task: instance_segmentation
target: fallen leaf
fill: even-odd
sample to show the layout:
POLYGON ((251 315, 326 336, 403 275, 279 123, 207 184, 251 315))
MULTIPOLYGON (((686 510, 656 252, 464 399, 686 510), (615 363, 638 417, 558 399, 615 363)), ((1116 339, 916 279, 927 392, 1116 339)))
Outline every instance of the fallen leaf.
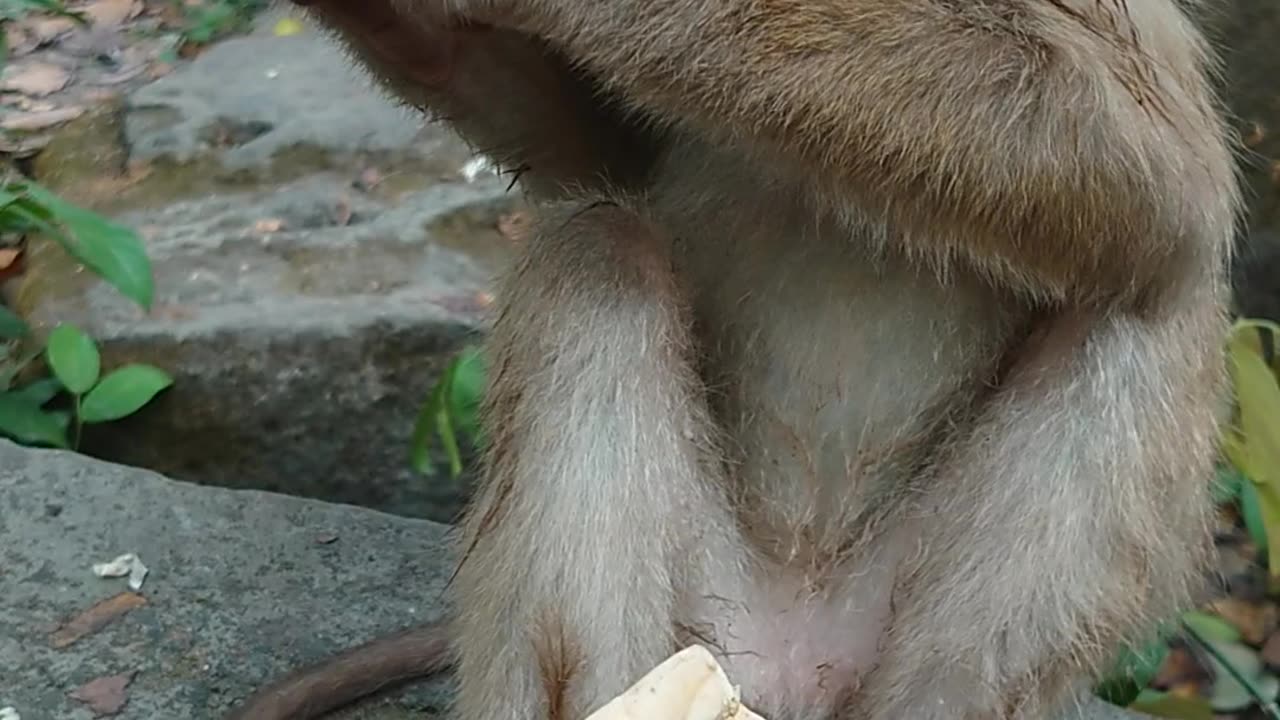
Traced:
POLYGON ((524 211, 516 211, 511 213, 500 216, 497 223, 498 231, 506 238, 514 242, 523 242, 527 237, 533 222, 531 214, 524 211))
POLYGON ((22 250, 18 248, 0 248, 0 271, 6 270, 12 266, 22 255, 22 250))
POLYGON ((93 0, 81 8, 95 26, 118 26, 135 17, 143 10, 143 4, 138 0, 93 0))
POLYGON ((0 248, 0 283, 4 282, 17 276, 23 271, 24 265, 22 261, 24 255, 21 248, 15 248, 7 247, 5 248, 0 248))
POLYGON ((1234 598, 1222 598, 1210 604, 1212 609, 1239 630, 1244 641, 1255 646, 1262 644, 1280 621, 1276 607, 1269 603, 1250 603, 1234 598))
POLYGON ((96 632, 133 610, 146 604, 146 598, 134 592, 124 592, 99 602, 62 625, 51 636, 51 646, 57 649, 66 648, 86 636, 96 632))
POLYGON ((10 65, 5 71, 2 89, 9 92, 16 92, 36 97, 46 96, 65 88, 71 79, 71 73, 62 67, 48 62, 30 61, 10 65))
POLYGON ((366 191, 371 190, 381 183, 383 178, 380 172, 375 168, 366 168, 354 183, 357 188, 366 191))
POLYGON ((1280 632, 1276 632, 1271 635, 1263 645, 1260 654, 1266 665, 1272 668, 1280 669, 1280 632))
POLYGON ((314 540, 316 544, 327 545, 332 544, 338 540, 339 536, 335 533, 322 533, 324 534, 317 535, 314 540))
POLYGON ((199 316, 196 309, 192 307, 176 304, 170 304, 158 303, 153 308, 149 316, 159 319, 174 321, 184 321, 193 319, 199 316))
POLYGON ((17 23, 6 23, 2 30, 4 34, 4 41, 9 51, 9 60, 21 57, 35 50, 39 45, 38 39, 31 34, 31 32, 17 23))
POLYGON ((76 23, 69 18, 60 16, 51 17, 31 16, 27 21, 23 23, 25 31, 30 35, 41 45, 51 43, 72 30, 76 27, 76 23))
POLYGON ((128 701, 127 690, 137 671, 97 678, 70 692, 69 697, 88 706, 97 717, 114 715, 120 712, 128 701))
POLYGON ((304 26, 297 18, 287 17, 277 22, 273 29, 274 36, 286 37, 299 34, 304 31, 304 26))
POLYGON ((345 197, 341 197, 337 202, 335 207, 334 220, 336 225, 342 227, 348 226, 353 216, 353 212, 350 200, 345 197))
POLYGON ((1180 687, 1193 686, 1197 683, 1206 679, 1207 675, 1203 668, 1193 655, 1185 647, 1172 647, 1166 655, 1152 681, 1154 687, 1175 691, 1180 687))
POLYGON ((268 234, 281 231, 284 227, 284 222, 280 219, 264 219, 255 222, 253 228, 254 232, 261 234, 268 234))
POLYGON ((0 119, 0 128, 12 131, 35 131, 44 129, 67 122, 76 118, 84 113, 84 108, 71 106, 45 111, 9 114, 0 119))

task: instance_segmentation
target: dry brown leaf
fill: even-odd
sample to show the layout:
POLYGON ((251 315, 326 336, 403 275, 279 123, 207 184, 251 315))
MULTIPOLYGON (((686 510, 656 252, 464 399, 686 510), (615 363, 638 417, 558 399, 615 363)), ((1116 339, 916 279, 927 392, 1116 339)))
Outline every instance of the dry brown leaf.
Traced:
POLYGON ((69 18, 60 16, 51 17, 31 16, 23 22, 24 30, 33 37, 41 45, 51 43, 72 30, 76 27, 76 23, 69 18))
POLYGON ((0 248, 0 271, 8 270, 21 256, 22 252, 19 248, 7 248, 0 248))
POLYGON ((28 61, 11 65, 5 70, 2 90, 9 92, 16 92, 35 97, 47 96, 64 88, 70 82, 71 74, 68 70, 52 63, 37 61, 28 61))
POLYGON ((0 250, 0 264, 7 261, 8 265, 0 265, 0 283, 5 282, 21 274, 24 270, 23 253, 20 248, 5 248, 0 250), (10 254, 13 254, 10 260, 10 254))
POLYGON ((1168 689, 1189 684, 1194 684, 1205 677, 1205 672, 1196 659, 1185 647, 1173 647, 1162 662, 1152 683, 1155 687, 1168 689))
POLYGON ((36 49, 39 45, 39 41, 25 28, 16 23, 7 23, 2 29, 6 46, 8 47, 10 60, 21 57, 36 49))
POLYGON ((525 211, 516 211, 511 213, 500 216, 497 223, 498 230, 505 237, 514 242, 522 242, 526 239, 532 225, 532 215, 525 211))
POLYGON ((161 303, 155 305, 148 316, 155 318, 172 321, 186 321, 198 317, 199 313, 194 307, 177 304, 165 304, 161 303))
POLYGON ((334 220, 337 226, 345 227, 349 224, 353 216, 353 212, 350 200, 345 197, 340 197, 335 206, 334 220))
POLYGON ((136 17, 144 9, 141 0, 92 0, 80 8, 96 26, 118 26, 136 17))
POLYGON ((1268 667, 1275 669, 1280 668, 1280 632, 1276 632, 1271 635, 1263 645, 1260 652, 1260 656, 1268 667))
POLYGON ((86 109, 76 106, 70 106, 33 112, 12 113, 0 118, 0 128, 12 131, 36 131, 46 129, 72 120, 83 114, 86 109))
POLYGON ((371 190, 382 182, 383 177, 379 170, 375 168, 366 168, 360 175, 354 184, 357 188, 367 191, 371 190))
POLYGON ((270 219, 263 219, 255 222, 253 226, 254 232, 261 234, 268 234, 281 231, 284 227, 284 221, 275 217, 270 219))
POLYGON ((1251 603, 1235 598, 1223 598, 1213 602, 1210 606, 1214 611, 1240 631, 1244 640, 1251 645, 1258 646, 1265 642, 1269 634, 1276 629, 1280 618, 1276 607, 1269 603, 1251 603))
POLYGON ((114 715, 120 712, 128 701, 127 690, 137 671, 97 678, 68 693, 71 698, 88 706, 97 717, 114 715))
POLYGON ((143 596, 133 592, 124 592, 99 602, 65 623, 52 633, 51 644, 56 649, 66 648, 82 638, 98 631, 134 609, 144 606, 147 601, 143 596))

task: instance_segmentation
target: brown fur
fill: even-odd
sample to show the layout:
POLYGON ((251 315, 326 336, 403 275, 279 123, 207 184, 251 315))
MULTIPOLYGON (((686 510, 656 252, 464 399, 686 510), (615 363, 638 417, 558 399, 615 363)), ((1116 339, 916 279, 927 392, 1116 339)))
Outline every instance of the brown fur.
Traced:
MULTIPOLYGON (((546 210, 524 256, 504 281, 492 339, 485 480, 461 529, 454 635, 461 720, 573 720, 600 706, 688 639, 705 643, 723 660, 751 705, 773 720, 1031 720, 1055 709, 1112 654, 1184 604, 1207 556, 1210 475, 1223 370, 1225 275, 1238 201, 1229 145, 1208 84, 1213 65, 1203 39, 1171 0, 316 0, 315 11, 403 99, 441 114, 466 138, 521 172, 522 185, 546 210)), ((272 692, 338 695, 350 664, 311 671, 272 692)), ((390 649, 373 644, 365 656, 386 664, 390 649)), ((245 717, 283 718, 262 708, 245 717)))

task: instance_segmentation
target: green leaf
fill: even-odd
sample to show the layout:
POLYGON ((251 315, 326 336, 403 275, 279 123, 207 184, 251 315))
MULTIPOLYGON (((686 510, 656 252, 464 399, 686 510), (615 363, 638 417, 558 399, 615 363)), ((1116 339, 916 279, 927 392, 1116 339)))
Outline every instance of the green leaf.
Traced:
POLYGON ((1123 707, 1127 706, 1137 698, 1142 689, 1148 685, 1156 675, 1169 650, 1163 637, 1157 637, 1142 648, 1124 647, 1112 668, 1094 694, 1113 704, 1123 707))
POLYGON ((18 315, 2 305, 0 305, 0 339, 8 340, 20 338, 29 334, 29 327, 18 315))
POLYGON ((1200 697, 1183 697, 1153 690, 1143 690, 1133 703, 1128 706, 1131 710, 1151 717, 1166 718, 1170 720, 1213 720, 1215 713, 1208 701, 1200 697))
POLYGON ((150 309, 154 292, 152 271, 149 259, 140 238, 129 228, 112 222, 101 215, 67 202, 36 184, 28 183, 23 186, 27 195, 52 215, 52 222, 65 228, 67 232, 56 232, 52 234, 68 253, 94 271, 125 295, 146 309, 150 309))
POLYGON ((80 420, 85 423, 95 423, 117 420, 132 414, 143 407, 162 391, 172 385, 172 378, 161 370, 150 366, 136 364, 122 367, 107 375, 85 396, 80 408, 80 420))
POLYGON ((1195 610, 1183 613, 1182 620, 1191 630, 1204 640, 1230 643, 1239 641, 1241 637, 1239 630, 1229 623, 1218 616, 1195 610))
POLYGON ((1268 543, 1268 534, 1261 509, 1261 501, 1255 484, 1247 481, 1241 488, 1239 503, 1240 511, 1246 530, 1257 549, 1260 557, 1269 558, 1268 543))
POLYGON ((1243 709, 1255 702, 1251 687, 1268 699, 1274 698, 1276 690, 1276 678, 1263 674, 1263 664, 1257 652, 1243 644, 1209 641, 1210 652, 1209 659, 1213 668, 1215 681, 1209 699, 1212 706, 1217 712, 1230 712, 1243 709))
POLYGON ((420 410, 411 439, 411 465, 418 473, 431 474, 433 467, 429 450, 430 436, 434 433, 439 436, 449 458, 453 475, 458 476, 462 471, 460 455, 447 400, 450 395, 458 362, 454 361, 447 366, 443 376, 433 389, 420 410))
POLYGON ((1232 461, 1253 483, 1257 493, 1259 510, 1265 527, 1270 570, 1273 577, 1280 575, 1280 386, 1261 352, 1257 328, 1241 323, 1236 328, 1228 345, 1234 392, 1239 414, 1238 432, 1229 433, 1225 448, 1232 461))
POLYGON ((21 388, 11 391, 12 395, 22 398, 38 407, 42 407, 64 390, 62 383, 56 378, 42 378, 26 385, 21 388))
POLYGON ((68 448, 65 428, 53 414, 42 411, 39 406, 15 393, 0 393, 0 433, 22 444, 68 448))
POLYGON ((46 346, 46 357, 54 374, 71 393, 79 395, 88 391, 97 383, 100 372, 100 356, 94 341, 73 325, 62 324, 58 326, 49 336, 46 346))
POLYGON ((1216 469, 1215 477, 1211 490, 1214 504, 1223 504, 1234 500, 1238 500, 1244 484, 1248 483, 1239 470, 1231 466, 1219 465, 1216 469))
POLYGON ((455 422, 455 426, 458 432, 482 443, 479 411, 482 403, 486 380, 486 366, 481 351, 476 348, 470 348, 462 353, 455 362, 449 396, 449 411, 455 422))

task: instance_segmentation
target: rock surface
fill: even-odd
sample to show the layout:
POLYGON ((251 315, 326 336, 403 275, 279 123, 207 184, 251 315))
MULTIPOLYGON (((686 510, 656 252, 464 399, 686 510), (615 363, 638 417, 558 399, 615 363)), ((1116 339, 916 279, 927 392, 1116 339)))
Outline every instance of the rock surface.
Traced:
POLYGON ((220 43, 168 76, 133 93, 116 112, 75 123, 39 160, 40 177, 64 194, 110 214, 143 234, 156 269, 156 303, 147 315, 50 246, 35 246, 14 303, 35 325, 74 322, 102 341, 106 366, 137 361, 159 365, 177 378, 173 390, 134 419, 89 431, 83 450, 101 457, 208 484, 279 491, 444 521, 454 518, 467 487, 441 471, 428 480, 408 469, 410 438, 418 408, 445 361, 484 328, 487 293, 512 248, 496 224, 516 203, 503 179, 467 168, 474 155, 452 134, 389 102, 324 36, 312 32, 281 38, 262 32, 220 43))
MULTIPOLYGON (((27 450, 0 440, 0 707, 13 706, 25 720, 87 720, 93 714, 66 694, 94 678, 135 672, 121 720, 213 720, 268 677, 388 631, 440 617, 440 595, 450 566, 443 542, 446 526, 356 508, 252 491, 238 492, 171 481, 156 474, 61 452, 27 450), (146 603, 62 649, 53 647, 56 629, 94 605, 128 590, 125 579, 99 579, 90 568, 124 553, 136 553, 150 571, 140 592, 146 603)), ((389 718, 420 717, 443 704, 447 684, 418 685, 395 699, 371 703, 348 717, 389 718)))
MULTIPOLYGON (((171 481, 159 475, 62 452, 27 450, 0 439, 0 707, 13 706, 25 720, 88 720, 93 714, 67 694, 95 678, 135 672, 120 720, 214 720, 268 678, 388 631, 440 617, 442 588, 451 565, 443 525, 358 508, 253 491, 234 491, 171 481), (62 648, 54 647, 69 619, 129 589, 123 579, 99 579, 90 568, 124 553, 135 553, 151 570, 139 593, 146 603, 62 648)), ((432 717, 448 704, 448 678, 419 685, 349 710, 340 717, 391 720, 432 717)), ((1093 702, 1062 720, 1136 720, 1133 716, 1093 702)))

